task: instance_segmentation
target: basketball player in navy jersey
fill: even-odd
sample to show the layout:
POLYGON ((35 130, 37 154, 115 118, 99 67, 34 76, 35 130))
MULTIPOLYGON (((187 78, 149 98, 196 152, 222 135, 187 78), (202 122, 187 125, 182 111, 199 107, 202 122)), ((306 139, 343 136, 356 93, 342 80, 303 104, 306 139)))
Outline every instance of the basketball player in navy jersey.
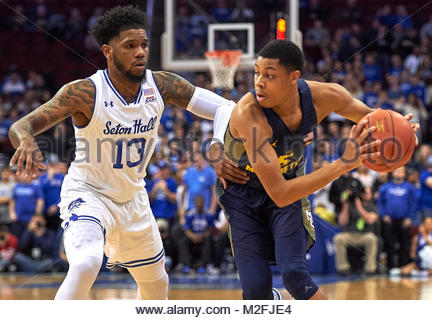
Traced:
POLYGON ((272 288, 272 279, 269 261, 275 259, 281 272, 285 288, 296 299, 325 299, 325 296, 311 278, 306 264, 306 253, 316 240, 308 195, 323 187, 342 174, 356 168, 368 157, 373 159, 378 157, 380 141, 371 142, 365 139, 375 128, 365 129, 365 121, 360 122, 351 129, 343 157, 305 176, 304 148, 313 140, 314 129, 329 113, 335 112, 357 123, 372 110, 358 100, 353 98, 346 89, 336 84, 301 80, 300 74, 304 61, 301 49, 289 40, 277 40, 268 44, 259 52, 255 67, 255 90, 241 98, 232 111, 228 126, 223 134, 215 128, 215 138, 224 141, 225 154, 232 162, 217 162, 219 145, 213 144, 210 150, 210 158, 216 162, 214 166, 220 179, 216 187, 219 202, 227 215, 230 226, 234 257, 239 273, 244 299, 273 299, 272 288), (243 179, 233 175, 241 168, 248 174, 243 179))
POLYGON ((39 169, 46 169, 34 137, 68 117, 72 117, 76 140, 76 155, 62 186, 60 207, 64 237, 64 243, 69 265, 67 276, 56 294, 56 299, 86 299, 101 266, 104 251, 109 259, 107 267, 120 266, 128 269, 138 286, 138 298, 149 299, 167 299, 168 277, 165 271, 163 246, 144 186, 146 167, 155 147, 158 126, 165 104, 171 104, 188 110, 204 118, 213 119, 219 107, 229 101, 209 91, 194 86, 178 75, 167 72, 156 72, 146 69, 149 41, 146 34, 146 15, 132 6, 112 8, 100 18, 91 31, 107 60, 107 69, 98 71, 89 78, 72 82, 63 86, 52 99, 12 125, 9 136, 13 146, 17 149, 11 160, 10 166, 17 162, 17 175, 36 176, 39 169))

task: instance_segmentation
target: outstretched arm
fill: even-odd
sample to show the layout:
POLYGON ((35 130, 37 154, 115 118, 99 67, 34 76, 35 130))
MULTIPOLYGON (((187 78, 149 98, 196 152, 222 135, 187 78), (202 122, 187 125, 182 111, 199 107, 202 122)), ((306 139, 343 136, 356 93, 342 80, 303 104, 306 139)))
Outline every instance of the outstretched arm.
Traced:
MULTIPOLYGON (((312 81, 307 81, 310 86, 314 103, 316 107, 317 117, 319 123, 328 115, 332 112, 335 112, 352 121, 357 123, 367 114, 374 111, 375 109, 370 108, 362 102, 351 95, 347 89, 340 85, 335 83, 324 83, 312 81)), ((411 123, 415 133, 420 128, 418 123, 411 123)), ((408 114, 404 117, 409 121, 413 118, 413 114, 408 114)), ((416 139, 416 145, 418 144, 417 137, 416 139)))
POLYGON ((89 119, 90 118, 95 97, 95 89, 93 83, 89 80, 79 80, 67 84, 61 88, 53 98, 35 110, 13 124, 9 132, 9 137, 13 146, 17 149, 10 162, 11 167, 17 162, 17 174, 19 175, 24 168, 24 162, 26 174, 30 174, 36 177, 36 173, 39 168, 43 169, 46 167, 42 164, 43 158, 34 139, 35 136, 47 130, 68 117, 81 114, 89 119))
POLYGON ((243 139, 248 158, 254 170, 265 189, 267 193, 279 207, 284 207, 298 200, 323 187, 339 176, 359 166, 366 157, 370 157, 375 158, 379 156, 378 148, 379 146, 379 140, 368 144, 364 143, 366 138, 375 128, 365 129, 366 121, 353 127, 350 134, 351 139, 347 142, 344 157, 337 160, 309 174, 289 180, 285 180, 281 173, 280 164, 276 152, 269 142, 269 137, 271 137, 271 130, 261 110, 257 107, 250 107, 237 108, 233 111, 230 128, 237 128, 234 133, 237 138, 243 139))

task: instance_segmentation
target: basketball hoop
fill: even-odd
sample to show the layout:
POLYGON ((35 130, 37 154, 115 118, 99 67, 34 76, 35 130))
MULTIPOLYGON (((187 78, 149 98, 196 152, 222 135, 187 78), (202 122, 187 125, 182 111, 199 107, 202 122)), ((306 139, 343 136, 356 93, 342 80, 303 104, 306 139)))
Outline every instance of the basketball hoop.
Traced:
POLYGON ((227 89, 234 89, 234 76, 239 63, 239 61, 242 55, 242 51, 238 50, 216 50, 214 51, 210 51, 204 52, 208 62, 212 78, 212 87, 216 88, 227 89))

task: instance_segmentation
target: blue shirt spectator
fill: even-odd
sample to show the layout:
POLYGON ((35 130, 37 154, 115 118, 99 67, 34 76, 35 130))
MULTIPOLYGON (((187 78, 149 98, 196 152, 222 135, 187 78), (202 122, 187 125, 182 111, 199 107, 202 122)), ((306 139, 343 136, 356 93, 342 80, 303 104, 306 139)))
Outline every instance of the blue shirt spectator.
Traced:
POLYGON ((375 107, 379 100, 379 96, 375 92, 369 91, 370 92, 365 92, 362 99, 365 104, 370 107, 375 107))
POLYGON ((57 205, 60 201, 60 197, 61 187, 65 176, 61 173, 55 173, 53 174, 47 173, 42 175, 41 175, 39 179, 41 187, 42 187, 44 195, 44 212, 47 213, 49 208, 55 205, 57 213, 58 209, 57 205))
POLYGON ((365 62, 363 66, 363 71, 365 78, 366 81, 374 82, 383 80, 382 79, 381 68, 377 65, 375 60, 375 56, 371 54, 370 54, 366 56, 365 62))
POLYGON ((378 205, 379 211, 381 216, 388 216, 393 219, 400 219, 407 218, 412 219, 416 208, 416 192, 414 186, 410 183, 405 181, 400 183, 393 180, 381 186, 379 190, 378 205))
POLYGON ((422 171, 420 175, 421 191, 420 205, 422 210, 427 210, 431 211, 432 214, 432 160, 432 156, 429 156, 428 161, 428 165, 429 165, 428 169, 422 171))
POLYGON ((159 161, 157 165, 158 165, 159 170, 157 173, 158 178, 155 179, 148 183, 148 188, 151 207, 155 218, 163 218, 168 220, 170 224, 174 221, 175 215, 176 209, 177 211, 176 198, 177 184, 176 180, 170 177, 171 171, 170 167, 166 161, 159 161))
POLYGON ((197 195, 203 196, 204 201, 204 207, 208 210, 214 211, 212 210, 216 209, 212 207, 214 202, 214 187, 216 180, 216 175, 214 171, 211 167, 207 165, 201 154, 197 154, 195 158, 195 165, 187 169, 183 178, 183 183, 187 189, 188 196, 186 209, 189 210, 194 208, 194 200, 197 195))
POLYGON ((0 143, 3 139, 7 139, 8 135, 8 132, 12 124, 12 123, 13 122, 8 119, 3 117, 3 112, 0 108, 0 143))
POLYGON ((204 211, 200 213, 197 209, 191 209, 187 214, 185 220, 184 229, 189 230, 194 233, 199 234, 207 232, 211 228, 215 227, 215 219, 216 219, 215 215, 204 211))
POLYGON ((37 211, 37 204, 38 200, 43 201, 44 197, 43 191, 42 187, 38 181, 30 182, 32 181, 22 181, 16 184, 13 190, 12 198, 14 202, 14 210, 17 217, 17 221, 29 222, 32 217, 37 211))

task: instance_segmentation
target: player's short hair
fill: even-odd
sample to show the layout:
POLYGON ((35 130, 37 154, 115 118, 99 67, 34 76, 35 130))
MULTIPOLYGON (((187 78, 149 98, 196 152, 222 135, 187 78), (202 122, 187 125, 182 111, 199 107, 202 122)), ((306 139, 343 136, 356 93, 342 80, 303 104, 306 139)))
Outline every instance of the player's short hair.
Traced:
POLYGON ((139 9, 131 5, 127 6, 117 6, 105 12, 103 16, 99 18, 95 24, 91 29, 90 32, 101 47, 104 44, 108 44, 109 41, 120 34, 120 32, 131 29, 147 29, 147 18, 145 13, 139 9))
POLYGON ((293 42, 289 40, 274 40, 266 45, 259 51, 258 56, 265 58, 275 59, 279 59, 279 64, 280 64, 286 67, 288 71, 293 71, 297 70, 302 71, 304 64, 304 57, 302 52, 300 48, 293 42))

